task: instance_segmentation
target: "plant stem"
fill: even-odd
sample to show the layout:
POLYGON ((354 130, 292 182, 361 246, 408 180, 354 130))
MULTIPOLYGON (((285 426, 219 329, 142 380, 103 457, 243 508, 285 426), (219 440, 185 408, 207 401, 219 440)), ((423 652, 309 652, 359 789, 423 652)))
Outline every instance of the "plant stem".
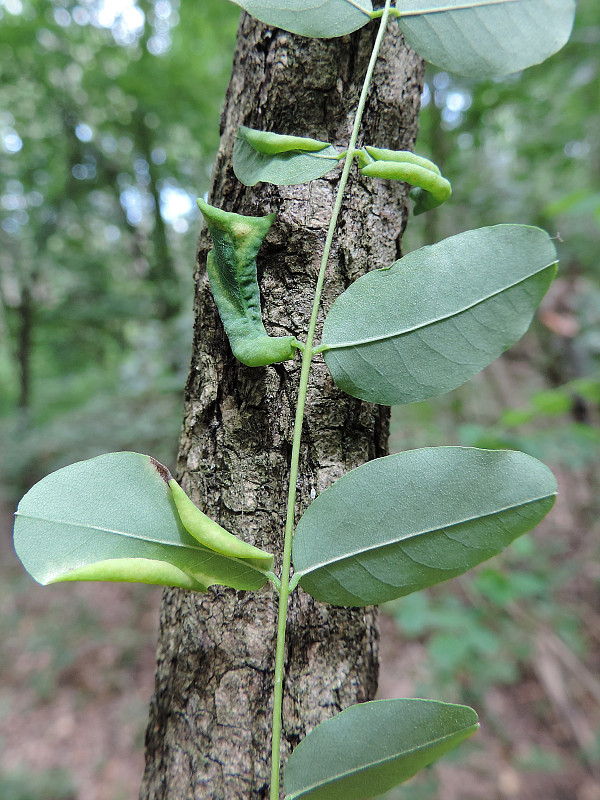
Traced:
POLYGON ((290 592, 290 569, 301 439, 310 366, 313 356, 313 343, 326 269, 343 198, 354 156, 358 135, 374 69, 390 14, 391 0, 386 0, 379 29, 368 66, 357 108, 350 140, 329 226, 317 281, 307 336, 304 346, 295 418, 290 471, 280 595, 279 600, 273 708, 271 779, 270 800, 279 800, 280 752, 285 642, 288 603, 290 592))

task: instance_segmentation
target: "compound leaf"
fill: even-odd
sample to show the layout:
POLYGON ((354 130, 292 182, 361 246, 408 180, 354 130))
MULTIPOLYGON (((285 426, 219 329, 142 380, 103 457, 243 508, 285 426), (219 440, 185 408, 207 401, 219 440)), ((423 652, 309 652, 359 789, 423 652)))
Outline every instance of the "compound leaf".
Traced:
POLYGON ((364 800, 386 792, 396 785, 405 781, 455 747, 479 728, 477 714, 469 707, 419 699, 395 699, 374 701, 352 706, 317 726, 300 743, 289 758, 284 774, 286 800, 364 800))
POLYGON ((397 0, 396 6, 400 14, 400 27, 409 45, 428 61, 445 70, 463 75, 484 78, 512 73, 543 61, 563 47, 571 33, 575 12, 575 0, 397 0))
POLYGON ((372 402, 388 405, 419 401, 455 389, 489 364, 522 336, 530 325, 534 312, 556 273, 556 250, 548 234, 540 229, 521 225, 499 225, 465 232, 408 254, 389 268, 373 271, 361 277, 335 301, 324 323, 321 351, 337 385, 350 395, 372 402))
POLYGON ((519 536, 535 527, 553 506, 557 490, 555 478, 547 467, 522 452, 481 450, 476 448, 440 447, 409 451, 371 461, 349 472, 321 494, 309 507, 298 524, 293 543, 293 565, 301 587, 318 600, 341 606, 361 606, 380 603, 400 597, 457 576, 497 554, 519 536))
POLYGON ((328 38, 346 35, 366 25, 370 20, 373 9, 371 0, 233 0, 240 6, 253 16, 266 24, 304 36, 318 38, 328 38))
POLYGON ((246 590, 261 588, 267 580, 265 574, 251 563, 217 553, 201 545, 183 526, 162 466, 146 455, 128 452, 107 454, 60 469, 41 480, 24 496, 17 509, 14 533, 15 549, 27 571, 41 584, 75 580, 127 581, 159 584, 204 591, 211 585, 220 584, 246 590))

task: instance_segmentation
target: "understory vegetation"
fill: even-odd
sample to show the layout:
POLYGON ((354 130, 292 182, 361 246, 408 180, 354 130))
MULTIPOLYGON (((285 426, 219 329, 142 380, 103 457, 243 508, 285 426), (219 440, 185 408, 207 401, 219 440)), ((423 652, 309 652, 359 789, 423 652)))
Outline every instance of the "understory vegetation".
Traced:
MULTIPOLYGON (((64 465, 111 450, 147 451, 163 462, 173 464, 190 349, 192 256, 200 223, 194 200, 206 192, 218 137, 218 115, 229 72, 238 10, 222 0, 183 1, 158 0, 112 13, 107 4, 0 0, 0 168, 5 179, 0 200, 0 598, 4 612, 0 621, 0 800, 117 800, 135 796, 142 767, 143 733, 152 686, 159 589, 143 586, 32 587, 12 554, 9 537, 16 500, 44 475, 64 465)), ((511 798, 600 798, 600 615, 598 611, 598 513, 600 509, 600 285, 597 256, 600 246, 599 46, 600 11, 594 0, 580 0, 575 32, 559 58, 505 79, 476 82, 428 68, 417 150, 442 165, 454 187, 449 205, 411 221, 403 243, 405 253, 465 229, 495 222, 517 221, 542 227, 561 240, 561 269, 533 327, 521 343, 471 382, 443 397, 393 409, 391 451, 444 443, 521 450, 551 465, 561 491, 555 513, 496 560, 453 582, 385 605, 383 623, 391 641, 384 649, 381 696, 434 696, 478 706, 485 733, 462 747, 460 765, 449 759, 390 796, 397 799, 511 798)))

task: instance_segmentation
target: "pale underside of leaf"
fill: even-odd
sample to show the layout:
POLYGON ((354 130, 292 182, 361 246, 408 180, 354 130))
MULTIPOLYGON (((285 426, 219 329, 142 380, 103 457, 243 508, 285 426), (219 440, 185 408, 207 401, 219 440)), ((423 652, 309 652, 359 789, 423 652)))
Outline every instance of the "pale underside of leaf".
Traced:
POLYGON ((59 582, 86 581, 144 583, 182 588, 204 593, 211 584, 209 579, 202 580, 203 576, 197 572, 193 577, 182 570, 167 562, 141 558, 124 558, 101 561, 87 566, 74 569, 60 575, 48 581, 47 585, 59 582))
POLYGON ((114 580, 115 571, 128 569, 139 579, 145 560, 157 562, 147 569, 146 578, 165 577, 169 569, 160 567, 161 563, 172 566, 171 575, 176 578, 178 569, 188 577, 171 584, 190 588, 190 577, 200 588, 219 583, 241 589, 258 589, 267 581, 264 573, 239 560, 220 555, 200 545, 183 527, 173 501, 171 490, 148 456, 135 453, 113 453, 66 467, 44 478, 27 493, 19 505, 15 522, 15 548, 25 567, 36 580, 42 584, 67 579, 72 570, 87 570, 100 576, 98 563, 119 560, 120 564, 106 565, 106 579, 114 580), (125 563, 138 558, 135 564, 125 563))
POLYGON ((472 709, 428 700, 399 699, 376 701, 353 706, 318 726, 303 740, 290 757, 284 775, 287 800, 360 800, 378 795, 413 776, 417 772, 453 748, 478 729, 477 715, 472 709))
POLYGON ((226 580, 234 581, 237 588, 245 588, 245 583, 250 583, 252 588, 260 588, 266 581, 264 574, 250 568, 244 561, 223 557, 200 545, 187 534, 179 541, 141 535, 122 530, 105 528, 98 526, 17 513, 15 524, 15 534, 20 535, 20 527, 25 523, 44 531, 50 545, 47 549, 44 567, 33 575, 43 585, 68 580, 131 580, 126 578, 104 577, 98 567, 99 563, 107 564, 106 575, 110 575, 112 569, 121 569, 125 575, 124 564, 109 564, 113 559, 120 562, 137 560, 141 563, 129 565, 133 574, 137 571, 139 575, 135 582, 155 583, 152 577, 160 577, 159 564, 166 565, 163 575, 167 575, 169 566, 189 577, 176 579, 177 573, 172 570, 173 583, 158 582, 162 585, 171 585, 202 590, 226 580), (148 560, 155 562, 141 581, 141 569, 148 560), (75 574, 83 576, 76 579, 75 574), (61 548, 61 542, 67 545, 61 548), (185 541, 188 536, 191 541, 185 541))
POLYGON ((487 451, 474 448, 444 447, 410 451, 370 462, 350 472, 316 499, 299 522, 294 540, 293 563, 302 587, 317 599, 339 605, 365 605, 394 599, 458 575, 498 553, 518 536, 534 527, 552 507, 556 493, 556 480, 546 467, 525 454, 506 451, 487 451))
POLYGON ((460 312, 389 337, 376 337, 356 345, 348 343, 341 347, 334 346, 323 355, 337 385, 348 394, 371 402, 387 405, 417 402, 455 389, 483 369, 517 341, 528 330, 536 307, 546 292, 555 274, 555 267, 551 266, 538 273, 540 280, 529 278, 514 287, 460 312))
POLYGON ((479 300, 469 303, 464 303, 454 311, 435 317, 431 317, 412 326, 404 326, 398 325, 397 329, 388 333, 354 339, 342 342, 335 342, 327 345, 327 352, 352 347, 359 347, 363 345, 395 339, 400 336, 412 333, 446 321, 454 317, 470 311, 500 295, 524 284, 531 278, 547 270, 555 264, 554 262, 544 265, 537 270, 533 274, 490 292, 479 300))
POLYGON ((325 320, 321 351, 337 385, 347 393, 367 401, 390 405, 419 401, 454 389, 476 374, 518 340, 528 329, 535 310, 555 274, 556 251, 548 235, 539 229, 523 226, 501 225, 466 232, 409 254, 388 269, 373 271, 360 278, 336 300, 325 320))
POLYGON ((256 18, 265 23, 304 36, 318 38, 328 38, 346 35, 364 26, 370 21, 373 8, 370 0, 233 0, 239 5, 256 18))
POLYGON ((570 37, 575 11, 575 0, 483 0, 470 2, 463 0, 406 0, 398 0, 397 7, 401 15, 400 26, 408 43, 423 57, 440 68, 460 74, 483 78, 515 72, 543 61, 561 48, 570 37))

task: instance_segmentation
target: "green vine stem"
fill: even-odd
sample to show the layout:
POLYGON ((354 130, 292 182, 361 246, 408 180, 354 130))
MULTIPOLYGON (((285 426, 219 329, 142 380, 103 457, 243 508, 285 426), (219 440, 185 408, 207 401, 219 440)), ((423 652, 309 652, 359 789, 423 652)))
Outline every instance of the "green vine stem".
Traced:
POLYGON ((313 342, 327 265, 344 194, 353 160, 359 131, 373 73, 390 14, 391 0, 386 0, 379 29, 364 80, 342 173, 338 187, 320 266, 306 341, 304 345, 294 427, 285 531, 284 548, 279 599, 273 706, 271 778, 270 800, 279 800, 280 754, 285 643, 288 603, 290 592, 290 568, 301 438, 310 366, 313 356, 313 342))

